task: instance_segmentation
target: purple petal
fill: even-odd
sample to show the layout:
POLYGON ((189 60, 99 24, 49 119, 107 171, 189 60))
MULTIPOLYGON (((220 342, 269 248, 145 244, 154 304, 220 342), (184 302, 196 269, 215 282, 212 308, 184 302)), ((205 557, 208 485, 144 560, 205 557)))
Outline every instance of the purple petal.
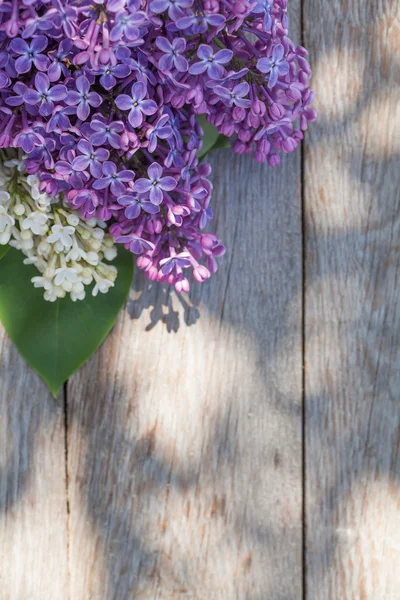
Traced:
POLYGON ((92 184, 94 189, 103 189, 107 187, 110 183, 110 178, 108 177, 104 177, 106 178, 100 178, 93 182, 93 184, 92 184))
POLYGON ((280 75, 284 76, 285 75, 289 72, 289 64, 286 62, 280 62, 277 66, 278 71, 280 75))
POLYGON ((54 86, 50 89, 49 96, 50 99, 56 102, 58 102, 66 98, 68 92, 66 86, 60 84, 54 86))
POLYGON ((209 58, 213 56, 213 51, 211 47, 209 45, 201 44, 198 49, 197 54, 198 57, 203 60, 207 60, 209 58))
POLYGON ((131 91, 131 95, 134 102, 142 100, 145 97, 146 93, 146 85, 142 82, 137 82, 133 84, 131 91))
POLYGON ((173 49, 172 45, 171 44, 166 37, 157 37, 155 41, 158 48, 165 53, 171 53, 173 49))
POLYGON ((116 97, 115 103, 120 110, 128 110, 132 107, 133 101, 131 97, 125 94, 122 94, 116 97))
POLYGON ((95 146, 100 146, 104 144, 107 140, 107 137, 105 133, 99 133, 101 132, 97 133, 96 133, 91 136, 90 135, 90 140, 94 147, 95 146))
POLYGON ((30 71, 32 63, 32 61, 29 57, 25 56, 20 56, 15 62, 15 67, 16 71, 20 74, 24 74, 30 71))
POLYGON ((208 63, 204 62, 197 62, 190 66, 189 71, 190 74, 197 75, 202 73, 206 71, 208 67, 208 63))
POLYGON ((186 41, 184 38, 180 37, 173 39, 172 44, 173 47, 176 52, 179 53, 183 52, 186 48, 186 41))
POLYGON ((271 89, 275 86, 278 80, 278 74, 279 76, 278 69, 276 68, 272 68, 270 74, 267 88, 271 89))
POLYGON ((49 60, 45 55, 41 54, 38 55, 37 54, 33 60, 35 67, 40 71, 47 71, 49 66, 49 60))
POLYGON ((156 185, 157 186, 151 186, 150 193, 150 201, 157 206, 161 204, 163 200, 163 194, 161 189, 156 185))
POLYGON ((249 92, 249 86, 247 82, 242 82, 234 87, 233 93, 237 96, 242 97, 246 96, 249 92))
MULTIPOLYGON (((133 219, 137 218, 140 214, 141 210, 139 202, 134 204, 131 204, 126 208, 124 212, 125 216, 129 219, 133 219)), ((118 202, 120 202, 120 199, 118 199, 118 202)))
POLYGON ((126 189, 126 187, 123 182, 116 180, 118 179, 111 179, 111 183, 110 188, 112 194, 116 196, 118 196, 124 193, 126 189))
POLYGON ((77 90, 83 94, 88 94, 90 88, 90 84, 88 80, 85 76, 81 76, 77 78, 76 82, 76 86, 77 90))
POLYGON ((114 76, 118 77, 119 78, 123 78, 127 77, 130 73, 131 71, 127 64, 119 64, 114 67, 113 72, 114 76))
POLYGON ((157 111, 158 107, 154 100, 145 100, 140 103, 140 110, 146 115, 151 115, 155 113, 157 111))
POLYGON ((107 162, 104 162, 102 169, 105 176, 109 177, 116 173, 116 164, 110 161, 105 161, 107 162))
POLYGON ((270 59, 266 58, 262 58, 257 61, 257 68, 260 72, 265 73, 266 73, 270 72, 271 68, 272 62, 270 59))
POLYGON ((165 54, 160 58, 159 63, 159 68, 163 71, 169 71, 173 68, 174 62, 173 58, 171 54, 165 54))
POLYGON ((279 44, 274 48, 272 56, 273 60, 274 63, 278 63, 282 58, 284 55, 284 48, 282 44, 279 44))
POLYGON ((223 66, 215 62, 211 62, 213 63, 209 63, 208 74, 211 79, 219 79, 224 76, 225 71, 223 66))
POLYGON ((80 140, 77 145, 77 149, 83 154, 89 156, 93 153, 93 149, 91 145, 88 141, 84 140, 80 140))
POLYGON ((96 159, 102 162, 107 160, 108 159, 110 154, 108 150, 104 148, 98 148, 95 153, 96 159))
POLYGON ((17 39, 13 39, 10 44, 10 47, 13 52, 19 55, 26 54, 30 51, 30 49, 26 41, 22 39, 18 38, 17 39))
POLYGON ((215 27, 219 26, 225 23, 225 19, 222 15, 216 14, 208 14, 206 18, 207 22, 211 25, 215 27))
POLYGON ((188 62, 185 57, 184 57, 180 55, 176 55, 175 58, 174 63, 175 61, 175 66, 179 72, 183 72, 182 73, 187 71, 189 67, 188 62))
POLYGON ((143 116, 141 110, 137 107, 133 107, 130 112, 128 116, 128 119, 133 128, 139 127, 142 124, 143 120, 143 116))
POLYGON ((25 102, 31 105, 34 105, 40 102, 42 98, 40 94, 37 91, 33 90, 29 90, 24 94, 23 98, 25 102))
POLYGON ((127 206, 131 205, 132 203, 136 203, 136 199, 131 195, 130 195, 126 194, 128 195, 123 195, 119 197, 117 201, 120 205, 127 206))
POLYGON ((102 163, 97 160, 92 160, 90 163, 90 172, 92 176, 98 179, 101 178, 102 174, 102 163))
POLYGON ((97 108, 97 107, 101 105, 102 101, 102 98, 98 93, 94 92, 90 92, 87 96, 87 102, 92 106, 97 108))
POLYGON ((231 94, 230 90, 227 89, 222 86, 216 85, 213 89, 214 92, 223 98, 226 99, 230 100, 231 98, 231 94))
POLYGON ((123 170, 118 173, 118 178, 122 181, 126 182, 131 181, 134 177, 134 172, 130 170, 123 170))
POLYGON ((115 77, 110 73, 109 74, 105 74, 100 77, 100 84, 107 90, 111 90, 115 85, 117 81, 115 77))
POLYGON ((232 59, 233 53, 231 50, 225 49, 220 49, 214 56, 214 61, 215 61, 220 64, 225 64, 229 62, 232 59))
POLYGON ((65 99, 66 104, 71 105, 76 105, 80 103, 81 99, 81 94, 75 91, 69 91, 67 96, 65 99))
POLYGON ((87 101, 83 100, 78 104, 77 111, 77 115, 80 120, 85 121, 88 117, 90 113, 90 109, 89 105, 87 101))
POLYGON ((47 46, 48 45, 48 41, 46 37, 44 36, 39 36, 35 38, 34 38, 31 44, 31 48, 33 52, 37 53, 41 53, 47 46))
POLYGON ((156 214, 160 212, 159 206, 156 205, 150 202, 144 201, 142 201, 141 204, 142 209, 146 212, 150 214, 156 214))
POLYGON ((85 170, 88 166, 90 162, 90 158, 87 156, 82 155, 77 157, 73 160, 72 165, 71 165, 73 170, 81 171, 85 170))
POLYGON ((151 183, 148 179, 142 178, 141 178, 134 182, 134 190, 140 194, 147 192, 153 187, 151 183))
POLYGON ((163 169, 158 163, 154 162, 149 166, 148 171, 149 179, 152 180, 158 180, 162 175, 163 169))
POLYGON ((161 188, 162 189, 166 191, 171 191, 176 188, 177 184, 177 182, 173 177, 167 176, 162 178, 160 178, 158 183, 161 188))
POLYGON ((50 100, 43 100, 39 110, 39 114, 43 116, 47 116, 51 115, 52 112, 54 107, 54 103, 50 100))
POLYGON ((38 92, 43 93, 47 92, 50 86, 50 81, 47 75, 43 73, 37 73, 35 77, 35 86, 38 91, 38 92))

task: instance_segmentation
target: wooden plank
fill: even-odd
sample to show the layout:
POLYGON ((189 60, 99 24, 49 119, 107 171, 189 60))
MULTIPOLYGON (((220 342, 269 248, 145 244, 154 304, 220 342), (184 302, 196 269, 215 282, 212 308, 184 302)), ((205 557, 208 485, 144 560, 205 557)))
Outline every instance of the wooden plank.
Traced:
POLYGON ((67 600, 67 510, 65 472, 65 442, 63 394, 54 400, 39 377, 33 373, 20 356, 0 325, 0 587, 2 600, 41 600, 48 598, 67 600))
MULTIPOLYGON (((71 379, 68 387, 71 597, 75 599, 169 599, 177 597, 204 599, 294 600, 302 596, 301 433, 302 358, 301 351, 302 295, 300 176, 300 154, 286 158, 281 170, 254 163, 251 157, 235 157, 223 150, 214 157, 216 228, 229 249, 218 273, 207 285, 194 287, 190 295, 179 298, 162 286, 145 283, 142 274, 136 274, 132 301, 95 357, 71 379)), ((298 11, 294 10, 294 28, 298 22, 298 11)))
POLYGON ((318 100, 319 120, 306 139, 305 172, 306 275, 305 328, 306 352, 306 460, 307 600, 355 600, 398 599, 400 587, 400 510, 400 422, 399 418, 400 374, 399 234, 400 174, 400 95, 399 90, 400 4, 389 0, 304 0, 305 45, 310 49, 315 69, 314 86, 318 100))

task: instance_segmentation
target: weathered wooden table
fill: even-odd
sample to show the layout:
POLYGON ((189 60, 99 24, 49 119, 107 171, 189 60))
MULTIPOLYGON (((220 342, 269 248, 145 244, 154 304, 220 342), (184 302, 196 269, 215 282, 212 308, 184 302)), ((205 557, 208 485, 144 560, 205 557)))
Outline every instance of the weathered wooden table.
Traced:
POLYGON ((212 283, 194 289, 189 299, 148 283, 137 272, 130 301, 106 343, 54 401, 39 378, 24 363, 4 333, 0 332, 0 600, 111 600, 188 598, 202 600, 391 600, 400 599, 400 408, 399 202, 400 198, 400 6, 397 0, 291 0, 292 34, 310 49, 319 118, 307 134, 302 153, 286 158, 277 171, 221 150, 213 159, 217 229, 229 251, 212 283))

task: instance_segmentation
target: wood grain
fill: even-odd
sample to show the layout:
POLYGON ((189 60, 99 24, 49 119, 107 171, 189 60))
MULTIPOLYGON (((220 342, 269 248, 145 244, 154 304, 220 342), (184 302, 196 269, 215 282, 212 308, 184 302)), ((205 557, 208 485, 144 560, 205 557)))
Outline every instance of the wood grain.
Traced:
POLYGON ((33 373, 20 356, 0 325, 0 594, 1 600, 41 600, 48 598, 63 600, 67 598, 67 515, 65 471, 65 445, 63 403, 63 394, 54 400, 39 377, 33 373))
POLYGON ((304 0, 305 45, 310 49, 315 75, 313 82, 318 101, 319 121, 306 138, 305 171, 306 276, 305 325, 306 371, 306 463, 307 600, 398 600, 400 591, 400 514, 399 510, 400 488, 400 306, 399 302, 400 164, 400 95, 399 91, 400 7, 399 2, 368 0, 304 0))
POLYGON ((77 600, 171 599, 177 597, 200 599, 295 600, 302 596, 301 448, 301 230, 299 153, 285 160, 281 171, 255 164, 251 157, 235 157, 223 150, 213 159, 217 232, 225 239, 228 253, 212 283, 194 288, 190 298, 177 296, 158 285, 145 284, 140 272, 136 276, 132 302, 99 352, 69 383, 69 464, 71 597, 77 600))

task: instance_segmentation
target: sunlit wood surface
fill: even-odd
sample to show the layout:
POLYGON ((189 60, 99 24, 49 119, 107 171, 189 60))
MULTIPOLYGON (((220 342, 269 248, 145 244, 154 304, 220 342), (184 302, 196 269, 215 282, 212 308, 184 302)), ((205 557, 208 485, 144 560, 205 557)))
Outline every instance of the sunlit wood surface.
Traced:
POLYGON ((25 364, 4 333, 0 332, 0 600, 167 600, 175 598, 198 600, 400 600, 400 263, 399 244, 400 222, 400 9, 398 0, 290 0, 292 35, 310 50, 319 119, 309 130, 301 153, 284 158, 282 167, 274 170, 221 150, 213 156, 215 226, 229 249, 214 280, 184 296, 148 282, 137 272, 130 299, 113 331, 96 355, 69 381, 64 392, 54 401, 39 378, 25 364))

